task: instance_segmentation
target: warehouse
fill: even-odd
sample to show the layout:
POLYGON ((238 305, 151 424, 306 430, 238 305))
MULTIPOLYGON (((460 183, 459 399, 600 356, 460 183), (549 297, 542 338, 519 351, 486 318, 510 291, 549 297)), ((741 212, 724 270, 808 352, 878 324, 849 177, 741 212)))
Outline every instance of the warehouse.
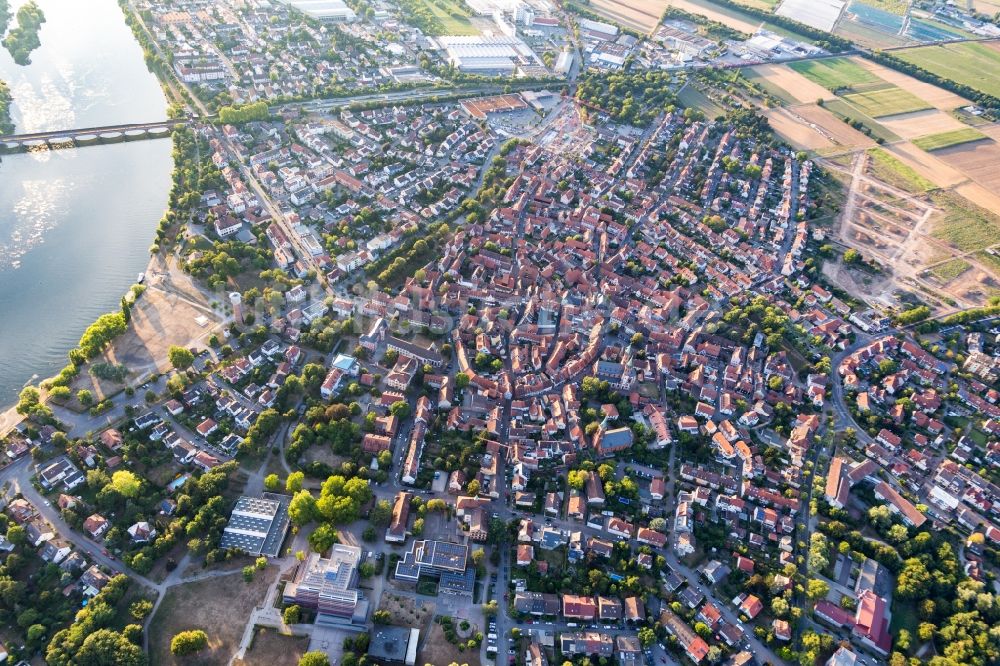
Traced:
POLYGON ((531 49, 520 38, 507 36, 444 36, 437 38, 438 45, 446 52, 448 62, 462 71, 486 75, 499 75, 514 76, 519 69, 544 66, 531 49))

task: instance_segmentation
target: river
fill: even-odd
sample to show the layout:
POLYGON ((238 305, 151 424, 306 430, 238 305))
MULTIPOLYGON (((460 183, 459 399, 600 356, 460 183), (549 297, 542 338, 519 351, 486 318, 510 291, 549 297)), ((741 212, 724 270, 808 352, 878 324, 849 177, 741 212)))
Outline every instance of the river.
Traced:
MULTIPOLYGON (((53 375, 67 363, 67 351, 74 347, 86 326, 104 312, 117 310, 121 297, 148 263, 148 248, 167 203, 172 162, 169 138, 1 157, 0 162, 0 406, 12 404, 24 383, 53 375)), ((12 116, 18 132, 25 132, 164 120, 167 103, 154 75, 146 69, 141 48, 134 39, 115 0, 36 0, 47 18, 40 31, 41 46, 31 54, 31 65, 16 66, 6 49, 0 48, 0 79, 8 81, 14 98, 12 116)))

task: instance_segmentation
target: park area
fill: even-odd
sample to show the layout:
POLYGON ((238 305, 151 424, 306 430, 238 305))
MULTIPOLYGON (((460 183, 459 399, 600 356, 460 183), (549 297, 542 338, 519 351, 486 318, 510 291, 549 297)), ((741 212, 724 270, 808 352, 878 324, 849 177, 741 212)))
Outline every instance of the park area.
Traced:
POLYGON ((185 657, 185 663, 207 666, 226 666, 237 650, 252 609, 263 602, 268 586, 279 573, 276 566, 257 573, 252 582, 246 583, 239 571, 202 580, 170 587, 150 623, 149 649, 151 666, 160 666, 177 662, 170 650, 170 643, 173 636, 182 631, 198 629, 204 630, 208 636, 208 647, 197 655, 185 657))
POLYGON ((1000 41, 991 42, 968 42, 919 47, 894 51, 894 56, 940 76, 971 87, 991 95, 1000 96, 1000 41))

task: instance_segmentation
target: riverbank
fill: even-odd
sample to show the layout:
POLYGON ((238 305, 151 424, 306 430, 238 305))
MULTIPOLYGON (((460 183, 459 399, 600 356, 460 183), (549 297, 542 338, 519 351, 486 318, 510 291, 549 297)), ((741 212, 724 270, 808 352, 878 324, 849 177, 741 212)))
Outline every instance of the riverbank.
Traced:
MULTIPOLYGON (((149 249, 168 204, 173 160, 170 140, 148 140, 5 156, 0 164, 0 301, 5 304, 4 334, 0 338, 0 405, 13 405, 23 384, 59 373, 84 330, 102 314, 119 309, 121 297, 150 263, 149 249)), ((6 105, 14 130, 27 132, 158 121, 167 116, 167 103, 158 80, 146 66, 141 49, 115 0, 36 0, 46 14, 41 47, 32 53, 30 66, 17 66, 5 49, 0 49, 0 75, 13 99, 6 105)), ((0 429, 16 420, 6 416, 0 429)))
POLYGON ((0 134, 13 134, 15 130, 15 126, 12 119, 11 110, 13 99, 9 86, 4 80, 0 80, 0 134))

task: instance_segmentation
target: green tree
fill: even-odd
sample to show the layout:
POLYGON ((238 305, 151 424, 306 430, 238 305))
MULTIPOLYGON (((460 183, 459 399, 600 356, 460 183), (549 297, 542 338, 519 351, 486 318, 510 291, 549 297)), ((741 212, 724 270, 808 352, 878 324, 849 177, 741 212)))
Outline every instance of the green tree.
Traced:
POLYGON ((208 637, 204 630, 189 630, 180 632, 174 635, 170 645, 171 653, 177 656, 185 656, 197 653, 206 648, 208 644, 208 637))
POLYGON ((153 602, 147 599, 141 599, 132 603, 129 608, 130 613, 136 620, 142 620, 153 610, 153 602))
POLYGON ((291 472, 287 478, 285 486, 287 493, 296 493, 302 490, 305 476, 302 471, 291 472))
POLYGON ((405 419, 409 416, 411 409, 407 402, 402 400, 394 403, 390 406, 390 413, 392 414, 401 420, 405 419))
POLYGON ((301 618, 301 608, 297 605, 291 605, 283 610, 283 623, 290 625, 299 623, 301 618))
POLYGON ((381 499, 372 508, 368 515, 368 521, 373 525, 381 527, 387 526, 390 523, 392 514, 392 504, 387 499, 381 499))
POLYGON ((111 481, 111 487, 122 496, 129 499, 133 499, 138 496, 141 489, 141 479, 131 472, 126 470, 115 471, 112 476, 111 481))
POLYGON ((105 628, 101 628, 88 635, 83 642, 76 657, 76 663, 80 666, 145 666, 147 659, 140 646, 129 641, 123 634, 105 628))
POLYGON ((171 363, 174 368, 181 371, 185 370, 191 366, 194 360, 194 355, 189 349, 172 344, 168 351, 168 357, 171 363))
POLYGON ((295 525, 304 525, 312 521, 316 514, 316 501, 309 491, 301 490, 294 495, 289 503, 289 517, 291 522, 295 525))
POLYGON ((308 542, 313 551, 323 553, 337 543, 339 537, 336 529, 327 523, 322 523, 309 535, 308 542))
POLYGON ((265 489, 271 492, 276 492, 280 490, 281 486, 280 477, 276 474, 273 473, 266 476, 264 480, 265 489))
POLYGON ((325 652, 317 651, 312 651, 304 653, 298 662, 298 666, 330 666, 329 659, 325 652))
POLYGON ((825 581, 818 579, 809 579, 807 586, 807 595, 810 600, 816 601, 825 597, 829 592, 829 586, 825 581))

